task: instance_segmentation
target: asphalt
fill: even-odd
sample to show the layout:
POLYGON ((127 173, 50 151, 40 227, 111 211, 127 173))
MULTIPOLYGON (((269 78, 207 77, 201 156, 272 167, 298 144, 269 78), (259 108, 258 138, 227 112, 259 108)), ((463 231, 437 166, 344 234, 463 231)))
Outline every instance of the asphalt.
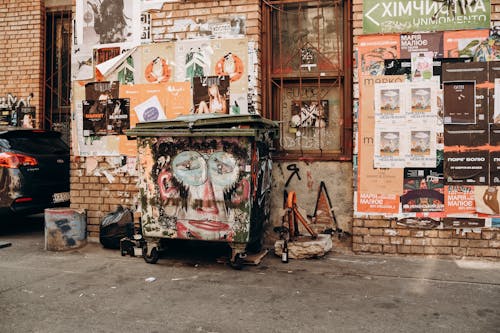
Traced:
POLYGON ((270 252, 258 266, 247 266, 239 272, 222 263, 221 257, 228 253, 225 248, 189 243, 173 244, 155 265, 145 263, 142 258, 120 256, 119 251, 104 249, 98 244, 93 243, 79 249, 60 252, 44 251, 43 219, 39 217, 8 222, 0 231, 0 242, 11 242, 11 246, 0 249, 0 332, 301 332, 500 332, 500 261, 484 260, 380 256, 357 256, 333 252, 320 259, 308 260, 292 260, 286 265, 270 252))

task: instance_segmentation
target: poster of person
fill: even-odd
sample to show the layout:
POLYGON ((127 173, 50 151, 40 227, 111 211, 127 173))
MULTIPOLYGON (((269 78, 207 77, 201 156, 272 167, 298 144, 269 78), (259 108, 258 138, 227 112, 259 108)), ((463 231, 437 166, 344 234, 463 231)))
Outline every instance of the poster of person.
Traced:
POLYGON ((230 80, 229 76, 209 76, 207 77, 195 77, 193 80, 193 105, 195 114, 213 113, 224 114, 229 114, 229 88, 230 80))
POLYGON ((102 82, 90 82, 85 85, 85 100, 93 100, 95 101, 100 100, 105 100, 119 97, 119 86, 118 82, 114 81, 104 81, 102 82))
POLYGON ((115 135, 119 135, 124 134, 124 130, 129 129, 130 125, 130 99, 107 99, 107 108, 106 112, 107 116, 107 134, 115 135))
POLYGON ((107 135, 106 116, 107 100, 83 100, 83 135, 86 137, 100 135, 107 135))
POLYGON ((403 213, 414 212, 440 212, 444 211, 444 196, 443 169, 442 158, 439 166, 433 169, 423 168, 405 168, 404 173, 404 190, 401 199, 403 213))
POLYGON ((292 101, 292 107, 291 114, 292 114, 290 126, 293 128, 308 127, 324 128, 328 125, 329 104, 328 100, 322 100, 318 101, 292 101))
POLYGON ((133 0, 76 0, 76 29, 78 44, 93 45, 101 45, 119 43, 128 43, 132 45, 140 45, 141 29, 140 17, 141 11, 141 1, 133 0))
POLYGON ((444 118, 444 124, 476 124, 476 95, 475 97, 476 89, 476 85, 475 81, 448 81, 443 83, 444 118))
POLYGON ((24 128, 35 128, 36 126, 36 108, 34 107, 28 107, 22 106, 17 108, 17 126, 24 128))

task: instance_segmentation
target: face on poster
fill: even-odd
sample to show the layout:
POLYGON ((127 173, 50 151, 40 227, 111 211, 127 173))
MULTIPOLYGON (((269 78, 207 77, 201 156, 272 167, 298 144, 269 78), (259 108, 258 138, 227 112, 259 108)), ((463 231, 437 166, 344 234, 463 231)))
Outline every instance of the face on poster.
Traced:
POLYGON ((89 45, 123 43, 129 43, 133 45, 140 45, 141 29, 140 19, 141 7, 140 9, 141 2, 134 0, 76 0, 76 25, 77 39, 80 44, 89 45))
POLYGON ((230 81, 229 76, 224 76, 220 77, 216 76, 210 76, 208 77, 195 77, 193 80, 193 100, 194 112, 198 114, 211 113, 228 114, 229 112, 228 104, 229 96, 229 85, 230 81))

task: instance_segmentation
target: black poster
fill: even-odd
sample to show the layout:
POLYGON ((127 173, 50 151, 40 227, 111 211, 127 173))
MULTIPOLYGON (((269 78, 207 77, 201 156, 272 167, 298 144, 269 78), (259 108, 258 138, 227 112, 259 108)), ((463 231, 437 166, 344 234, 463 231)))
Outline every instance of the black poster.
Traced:
POLYGON ((124 134, 123 130, 129 129, 130 125, 130 99, 107 99, 107 134, 124 134))
POLYGON ((0 126, 9 126, 11 123, 11 115, 12 111, 9 109, 0 109, 0 126))
POLYGON ((444 157, 444 176, 446 185, 488 185, 489 181, 489 152, 485 150, 475 150, 477 151, 457 152, 445 152, 444 157))
POLYGON ((484 219, 474 218, 444 218, 443 220, 443 224, 444 228, 480 228, 485 227, 485 221, 484 219))
POLYGON ((116 81, 104 81, 102 82, 93 82, 85 84, 85 99, 89 101, 92 100, 104 100, 116 98, 119 98, 119 83, 116 81))
POLYGON ((444 118, 444 124, 476 124, 476 100, 475 95, 476 91, 475 86, 475 81, 449 81, 443 83, 444 118))
POLYGON ((193 102, 195 113, 201 114, 206 113, 229 114, 229 85, 230 81, 229 76, 209 76, 205 77, 193 77, 193 102))
POLYGON ((106 121, 106 115, 107 101, 85 100, 83 102, 83 130, 84 136, 105 135, 107 134, 106 121))
POLYGON ((494 152, 490 152, 490 185, 493 186, 500 185, 500 151, 496 151, 494 152))

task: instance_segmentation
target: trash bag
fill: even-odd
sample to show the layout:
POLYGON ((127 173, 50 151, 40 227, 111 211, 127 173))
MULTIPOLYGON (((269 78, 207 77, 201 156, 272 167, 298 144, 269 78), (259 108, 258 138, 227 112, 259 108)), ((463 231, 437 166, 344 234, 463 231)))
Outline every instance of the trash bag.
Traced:
POLYGON ((134 232, 134 224, 132 211, 119 205, 115 211, 107 214, 101 221, 100 226, 100 242, 105 248, 116 249, 120 249, 120 240, 125 237, 132 237, 134 232))

